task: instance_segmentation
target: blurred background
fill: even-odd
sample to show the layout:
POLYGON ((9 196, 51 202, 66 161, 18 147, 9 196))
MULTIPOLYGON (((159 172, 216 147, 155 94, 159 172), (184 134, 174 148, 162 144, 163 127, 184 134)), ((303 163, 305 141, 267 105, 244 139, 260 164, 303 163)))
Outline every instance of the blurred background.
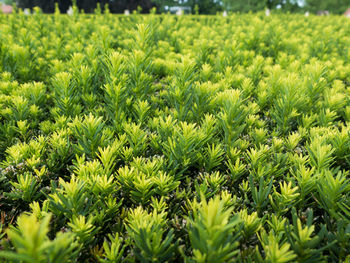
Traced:
MULTIPOLYGON (((80 10, 84 10, 85 14, 93 12, 99 2, 102 10, 107 3, 112 13, 123 13, 127 10, 138 10, 143 13, 148 13, 152 7, 156 7, 158 13, 163 12, 168 12, 175 13, 181 9, 184 13, 201 14, 214 14, 225 11, 230 12, 238 12, 243 13, 250 12, 255 12, 268 9, 283 12, 288 12, 303 13, 307 12, 319 14, 344 14, 350 7, 350 0, 75 0, 76 4, 80 10)), ((55 3, 58 3, 59 8, 62 13, 66 13, 70 6, 73 6, 73 0, 0 0, 4 5, 11 5, 15 4, 22 9, 27 8, 31 9, 36 6, 40 7, 45 13, 52 13, 55 9, 55 3)))

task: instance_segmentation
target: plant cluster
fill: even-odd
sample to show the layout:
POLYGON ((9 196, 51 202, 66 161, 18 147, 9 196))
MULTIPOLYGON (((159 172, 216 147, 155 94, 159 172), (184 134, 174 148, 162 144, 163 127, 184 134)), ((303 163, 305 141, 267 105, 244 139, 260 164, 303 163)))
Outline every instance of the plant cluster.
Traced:
POLYGON ((87 15, 75 13, 71 16, 42 14, 39 9, 30 17, 20 11, 12 16, 0 15, 0 210, 0 261, 5 262, 313 262, 350 262, 350 21, 345 18, 292 15, 265 15, 201 16, 140 15, 120 16, 108 14, 87 15))

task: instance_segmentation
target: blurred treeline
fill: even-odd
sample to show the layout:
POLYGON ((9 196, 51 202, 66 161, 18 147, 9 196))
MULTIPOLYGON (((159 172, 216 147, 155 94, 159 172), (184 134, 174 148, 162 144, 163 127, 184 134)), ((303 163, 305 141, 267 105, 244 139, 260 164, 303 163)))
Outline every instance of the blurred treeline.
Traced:
MULTIPOLYGON (((267 8, 272 10, 275 9, 284 12, 304 12, 308 11, 316 13, 317 11, 327 10, 331 13, 336 14, 341 14, 350 8, 350 0, 76 0, 76 3, 80 10, 84 10, 85 13, 93 12, 99 2, 102 9, 107 3, 112 13, 122 13, 127 9, 131 11, 138 8, 144 13, 148 13, 151 8, 156 7, 158 12, 167 12, 169 7, 174 6, 191 6, 192 13, 213 14, 225 10, 232 12, 240 12, 242 13, 251 11, 255 12, 263 10, 267 8)), ((55 3, 58 3, 61 12, 66 12, 68 8, 72 5, 74 0, 3 0, 8 3, 15 3, 22 8, 31 8, 38 6, 45 12, 53 12, 55 8, 55 3)))

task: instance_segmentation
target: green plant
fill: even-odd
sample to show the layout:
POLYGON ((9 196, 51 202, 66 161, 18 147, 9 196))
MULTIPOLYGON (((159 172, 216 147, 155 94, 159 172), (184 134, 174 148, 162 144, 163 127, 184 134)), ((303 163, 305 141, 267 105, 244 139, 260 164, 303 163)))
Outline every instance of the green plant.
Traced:
POLYGON ((126 247, 126 245, 122 245, 122 241, 118 234, 114 235, 116 236, 108 235, 110 241, 105 240, 103 244, 104 253, 103 256, 99 257, 99 261, 102 262, 122 262, 123 254, 124 251, 126 247))
POLYGON ((91 157, 95 156, 97 153, 98 147, 106 145, 111 136, 110 132, 105 133, 103 130, 104 124, 101 117, 96 117, 90 114, 84 118, 83 122, 76 122, 76 125, 72 127, 72 129, 77 139, 77 145, 76 147, 79 152, 83 152, 91 157))
POLYGON ((13 188, 13 190, 9 195, 11 198, 16 199, 14 200, 19 199, 25 202, 29 203, 33 201, 39 197, 41 193, 38 193, 38 188, 39 188, 37 180, 34 177, 31 173, 26 173, 17 176, 17 183, 15 182, 10 182, 13 188))
MULTIPOLYGON (((349 180, 350 154, 349 29, 349 21, 339 16, 318 17, 281 13, 276 9, 270 17, 261 12, 254 13, 204 16, 156 14, 154 8, 149 16, 138 14, 141 10, 134 10, 133 15, 114 15, 115 4, 97 6, 93 13, 85 14, 80 2, 74 1, 68 16, 60 13, 58 4, 52 16, 35 7, 28 16, 27 12, 14 7, 14 15, 0 15, 0 261, 13 262, 243 262, 348 262, 350 247, 350 184, 349 180)), ((200 13, 207 1, 197 1, 200 13)))
POLYGON ((171 244, 174 237, 172 229, 167 234, 164 228, 165 224, 165 218, 166 214, 162 213, 158 214, 157 211, 153 211, 153 213, 148 213, 139 207, 132 211, 128 220, 128 224, 127 229, 130 234, 136 248, 136 257, 142 262, 157 262, 169 260, 173 255, 176 244, 171 244))
POLYGON ((81 107, 79 103, 79 100, 77 88, 73 81, 71 79, 71 74, 64 72, 60 72, 62 73, 57 73, 55 77, 52 82, 52 86, 54 90, 55 94, 54 99, 55 97, 55 103, 59 110, 58 114, 62 114, 68 117, 73 117, 77 115, 81 112, 81 107))
POLYGON ((260 238, 263 245, 264 251, 266 256, 263 260, 260 255, 260 261, 275 263, 278 263, 291 262, 296 259, 296 255, 290 249, 290 244, 285 242, 286 243, 282 243, 271 231, 268 235, 267 233, 263 231, 260 238))
POLYGON ((240 227, 239 229, 240 221, 238 214, 232 217, 232 208, 224 208, 224 202, 218 198, 220 197, 216 197, 208 202, 204 199, 199 203, 194 203, 194 208, 193 213, 188 219, 188 226, 189 237, 193 252, 193 257, 187 260, 191 262, 211 262, 215 261, 220 262, 225 262, 228 260, 233 260, 238 255, 238 242, 241 229, 240 227))
POLYGON ((60 262, 64 261, 69 262, 73 262, 77 257, 77 252, 76 248, 78 248, 77 244, 75 241, 75 236, 71 233, 58 233, 53 240, 48 239, 49 227, 49 223, 52 215, 47 215, 40 221, 33 215, 21 215, 17 220, 18 228, 12 227, 6 232, 15 249, 13 252, 7 251, 0 251, 0 257, 6 260, 15 261, 19 260, 23 262, 60 262))

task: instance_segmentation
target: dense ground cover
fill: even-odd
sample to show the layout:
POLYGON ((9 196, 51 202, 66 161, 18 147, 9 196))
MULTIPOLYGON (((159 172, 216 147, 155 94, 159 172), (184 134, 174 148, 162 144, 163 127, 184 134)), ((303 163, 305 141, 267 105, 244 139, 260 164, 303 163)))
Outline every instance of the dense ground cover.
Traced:
POLYGON ((1 164, 0 187, 0 260, 7 262, 80 262, 88 261, 113 262, 125 261, 160 262, 230 262, 235 260, 245 262, 341 262, 350 260, 350 183, 349 178, 350 156, 350 20, 340 17, 306 17, 298 15, 234 15, 229 17, 207 16, 134 15, 130 16, 104 15, 44 15, 39 13, 32 15, 0 15, 0 152, 1 164))

